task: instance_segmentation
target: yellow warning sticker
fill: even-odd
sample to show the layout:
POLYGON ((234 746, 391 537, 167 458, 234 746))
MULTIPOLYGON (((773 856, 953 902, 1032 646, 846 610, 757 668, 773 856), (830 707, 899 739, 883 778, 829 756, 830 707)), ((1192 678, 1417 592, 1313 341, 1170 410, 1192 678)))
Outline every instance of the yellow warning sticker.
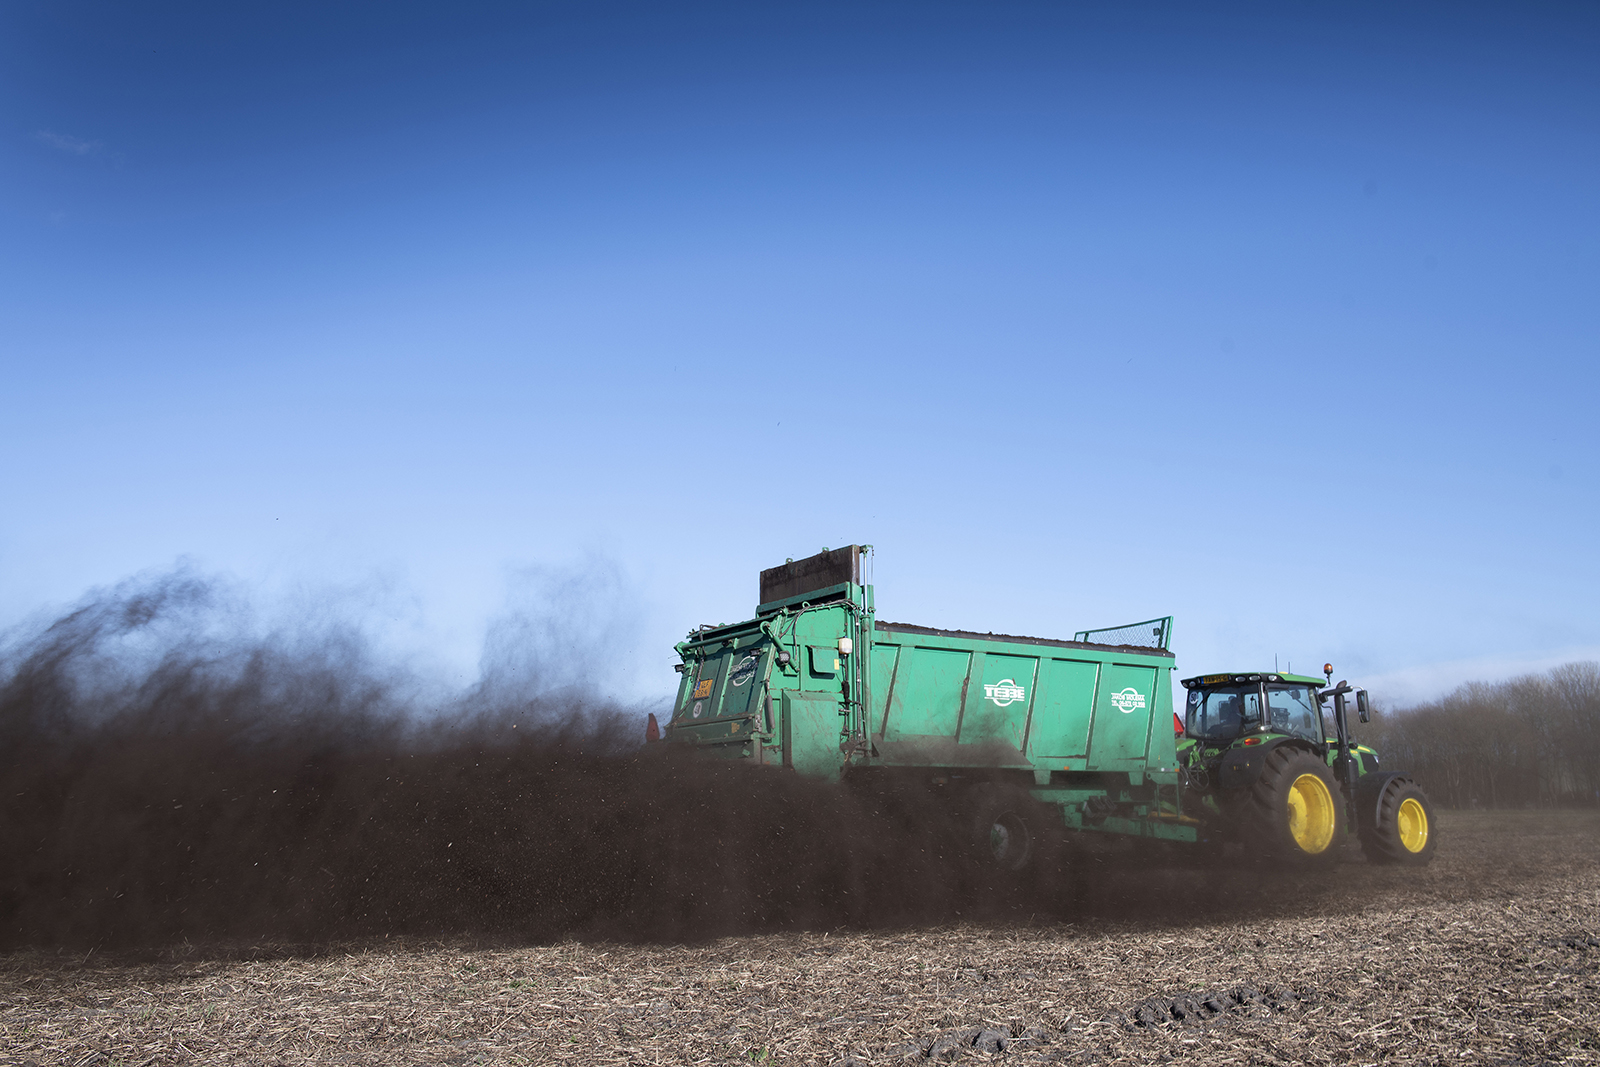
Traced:
POLYGON ((714 684, 714 678, 707 678, 699 681, 694 690, 693 699, 699 700, 707 698, 711 694, 714 684))

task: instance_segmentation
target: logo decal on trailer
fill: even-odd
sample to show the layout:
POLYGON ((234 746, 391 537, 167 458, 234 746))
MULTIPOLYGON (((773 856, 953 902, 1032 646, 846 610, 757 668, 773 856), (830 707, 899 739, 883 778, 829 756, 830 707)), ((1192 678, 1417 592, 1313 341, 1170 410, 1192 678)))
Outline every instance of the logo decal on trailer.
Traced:
POLYGON ((748 683, 755 672, 758 660, 757 655, 749 655, 739 662, 730 676, 730 685, 735 688, 740 687, 748 683))
POLYGON ((1131 687, 1126 687, 1124 690, 1110 694, 1110 702, 1124 713, 1130 713, 1135 710, 1144 708, 1146 704, 1145 697, 1131 687))
POLYGON ((1003 707, 1015 702, 1025 699, 1025 687, 1017 685, 1013 679, 1008 678, 994 684, 984 684, 985 698, 999 706, 1003 707))

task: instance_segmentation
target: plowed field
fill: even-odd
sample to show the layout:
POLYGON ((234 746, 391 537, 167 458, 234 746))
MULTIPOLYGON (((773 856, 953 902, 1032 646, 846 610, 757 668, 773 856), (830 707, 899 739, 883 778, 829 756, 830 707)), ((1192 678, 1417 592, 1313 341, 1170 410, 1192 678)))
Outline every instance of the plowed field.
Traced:
POLYGON ((1370 867, 1356 854, 1328 875, 1275 878, 1241 871, 1142 870, 1124 861, 1094 867, 1053 912, 934 926, 756 934, 688 944, 566 942, 536 945, 372 941, 334 946, 191 946, 136 958, 18 953, 0 960, 0 1062, 15 1064, 278 1064, 797 1063, 1012 1062, 1381 1063, 1600 1063, 1600 815, 1534 812, 1444 813, 1437 861, 1421 872, 1370 867))

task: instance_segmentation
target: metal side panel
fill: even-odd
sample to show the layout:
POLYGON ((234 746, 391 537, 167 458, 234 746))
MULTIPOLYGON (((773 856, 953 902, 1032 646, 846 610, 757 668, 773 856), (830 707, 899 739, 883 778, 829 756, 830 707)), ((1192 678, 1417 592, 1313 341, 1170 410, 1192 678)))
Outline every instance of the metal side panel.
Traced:
POLYGON ((1002 743, 1021 753, 1028 728, 1029 711, 1037 689, 1036 679, 1039 657, 990 653, 975 656, 974 672, 978 683, 969 686, 959 741, 965 745, 1002 743))
POLYGON ((898 676, 898 665, 902 650, 902 646, 874 643, 872 650, 872 706, 870 710, 870 732, 881 736, 886 728, 889 704, 898 676))
POLYGON ((1156 685, 1161 672, 1151 667, 1112 663, 1104 666, 1093 716, 1087 769, 1113 770, 1144 763, 1156 704, 1156 685))
POLYGON ((909 647, 902 650, 892 692, 889 699, 884 736, 891 743, 905 737, 941 736, 953 740, 958 736, 972 655, 966 650, 945 648, 909 647))
POLYGON ((1034 760, 1046 763, 1083 758, 1088 754, 1089 734, 1101 664, 1097 662, 1052 658, 1044 661, 1041 670, 1041 682, 1034 706, 1033 720, 1027 751, 1034 760))
POLYGON ((781 700, 782 718, 783 764, 802 774, 815 777, 836 778, 844 761, 840 750, 842 717, 838 698, 828 693, 785 691, 781 700))

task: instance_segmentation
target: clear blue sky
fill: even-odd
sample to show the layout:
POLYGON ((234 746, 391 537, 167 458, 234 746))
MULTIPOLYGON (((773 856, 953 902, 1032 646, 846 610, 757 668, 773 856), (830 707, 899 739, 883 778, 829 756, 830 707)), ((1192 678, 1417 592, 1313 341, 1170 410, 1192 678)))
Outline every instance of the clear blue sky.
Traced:
POLYGON ((7 4, 0 21, 0 625, 38 617, 97 587, 186 560, 280 606, 333 598, 418 663, 470 681, 490 621, 540 611, 550 588, 607 647, 600 686, 645 697, 672 687, 670 644, 693 624, 748 616, 760 567, 853 541, 875 543, 880 608, 890 620, 1051 636, 1171 612, 1181 672, 1328 659, 1393 702, 1432 696, 1458 682, 1600 653, 1596 398, 1600 379, 1600 10, 1591 5, 799 4, 49 4, 7 4))

